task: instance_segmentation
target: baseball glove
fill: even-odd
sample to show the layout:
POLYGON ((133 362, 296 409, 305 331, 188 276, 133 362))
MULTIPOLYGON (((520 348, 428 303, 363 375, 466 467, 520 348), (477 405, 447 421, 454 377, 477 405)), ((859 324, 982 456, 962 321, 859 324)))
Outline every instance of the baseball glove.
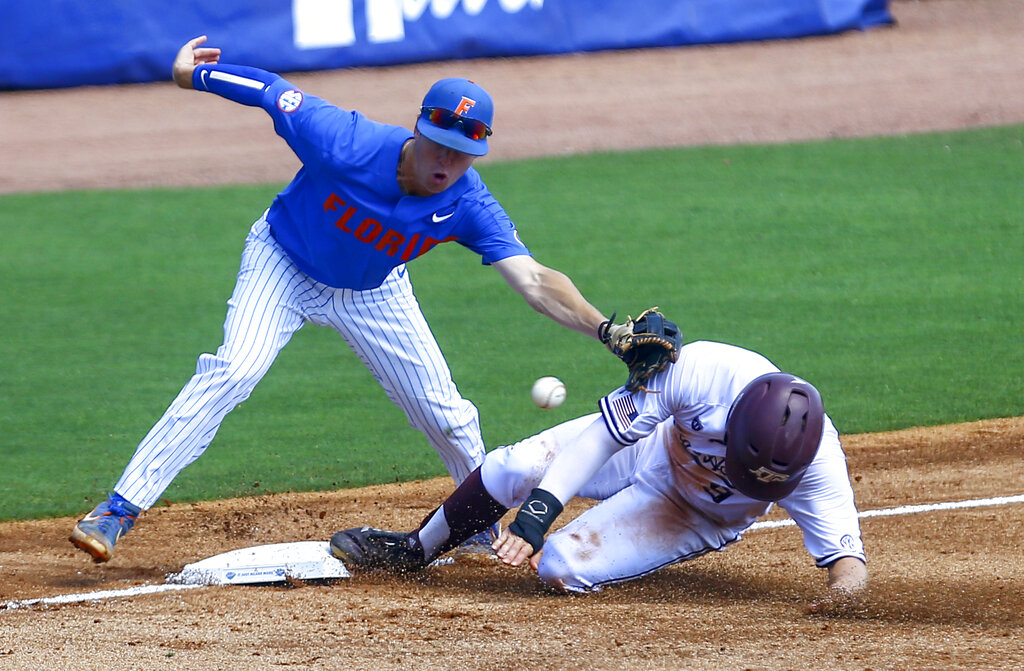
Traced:
POLYGON ((635 320, 629 317, 624 325, 613 324, 614 316, 599 327, 599 337, 606 346, 627 365, 630 374, 624 387, 629 391, 648 391, 645 385, 653 376, 662 371, 678 359, 682 338, 680 330, 675 323, 667 319, 655 307, 645 311, 635 320))

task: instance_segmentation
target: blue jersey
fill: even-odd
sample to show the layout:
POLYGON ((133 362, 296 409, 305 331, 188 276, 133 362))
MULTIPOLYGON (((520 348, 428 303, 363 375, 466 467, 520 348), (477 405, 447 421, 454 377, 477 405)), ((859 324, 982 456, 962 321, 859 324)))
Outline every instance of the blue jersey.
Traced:
POLYGON ((275 197, 267 217, 274 237, 301 270, 314 279, 328 286, 361 290, 378 287, 394 268, 415 258, 441 243, 455 241, 480 255, 484 264, 530 253, 518 237, 513 223, 472 167, 444 192, 424 198, 402 194, 397 181, 397 167, 401 149, 413 134, 405 128, 375 122, 357 112, 344 110, 303 92, 278 75, 250 67, 218 64, 197 66, 192 76, 196 90, 212 92, 242 104, 261 107, 271 115, 277 132, 297 155, 303 165, 289 185, 275 197))

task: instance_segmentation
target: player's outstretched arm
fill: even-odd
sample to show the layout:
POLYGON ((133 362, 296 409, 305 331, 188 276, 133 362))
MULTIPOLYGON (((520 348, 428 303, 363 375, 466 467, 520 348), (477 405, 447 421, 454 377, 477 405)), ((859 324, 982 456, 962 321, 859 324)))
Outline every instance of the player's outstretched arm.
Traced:
POLYGON ((510 286, 525 299, 532 308, 568 328, 596 339, 599 325, 607 319, 584 298, 578 289, 568 277, 559 271, 546 267, 528 255, 519 255, 503 259, 492 264, 510 286))
POLYGON ((193 89, 192 76, 196 66, 206 64, 214 64, 218 62, 221 52, 220 48, 200 48, 200 46, 207 41, 207 36, 203 35, 195 38, 183 45, 177 54, 172 65, 172 75, 175 82, 179 87, 186 89, 193 89))

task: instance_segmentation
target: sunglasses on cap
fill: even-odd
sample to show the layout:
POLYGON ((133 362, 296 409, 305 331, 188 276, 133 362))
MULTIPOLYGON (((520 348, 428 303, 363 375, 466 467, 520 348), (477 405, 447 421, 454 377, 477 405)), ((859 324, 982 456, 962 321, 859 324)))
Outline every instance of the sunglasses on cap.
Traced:
POLYGON ((422 107, 421 112, 421 117, 426 119, 434 125, 446 130, 458 126, 463 134, 471 140, 482 140, 493 133, 491 128, 483 122, 458 115, 448 109, 437 107, 422 107))

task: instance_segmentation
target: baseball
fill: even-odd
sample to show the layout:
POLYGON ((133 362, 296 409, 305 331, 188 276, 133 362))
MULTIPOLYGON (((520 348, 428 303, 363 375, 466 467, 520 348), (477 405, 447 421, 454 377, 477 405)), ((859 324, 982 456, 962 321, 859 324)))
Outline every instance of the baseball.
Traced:
POLYGON ((536 380, 532 388, 532 398, 535 404, 541 408, 550 409, 560 406, 566 397, 566 388, 563 382, 556 377, 546 376, 536 380))

